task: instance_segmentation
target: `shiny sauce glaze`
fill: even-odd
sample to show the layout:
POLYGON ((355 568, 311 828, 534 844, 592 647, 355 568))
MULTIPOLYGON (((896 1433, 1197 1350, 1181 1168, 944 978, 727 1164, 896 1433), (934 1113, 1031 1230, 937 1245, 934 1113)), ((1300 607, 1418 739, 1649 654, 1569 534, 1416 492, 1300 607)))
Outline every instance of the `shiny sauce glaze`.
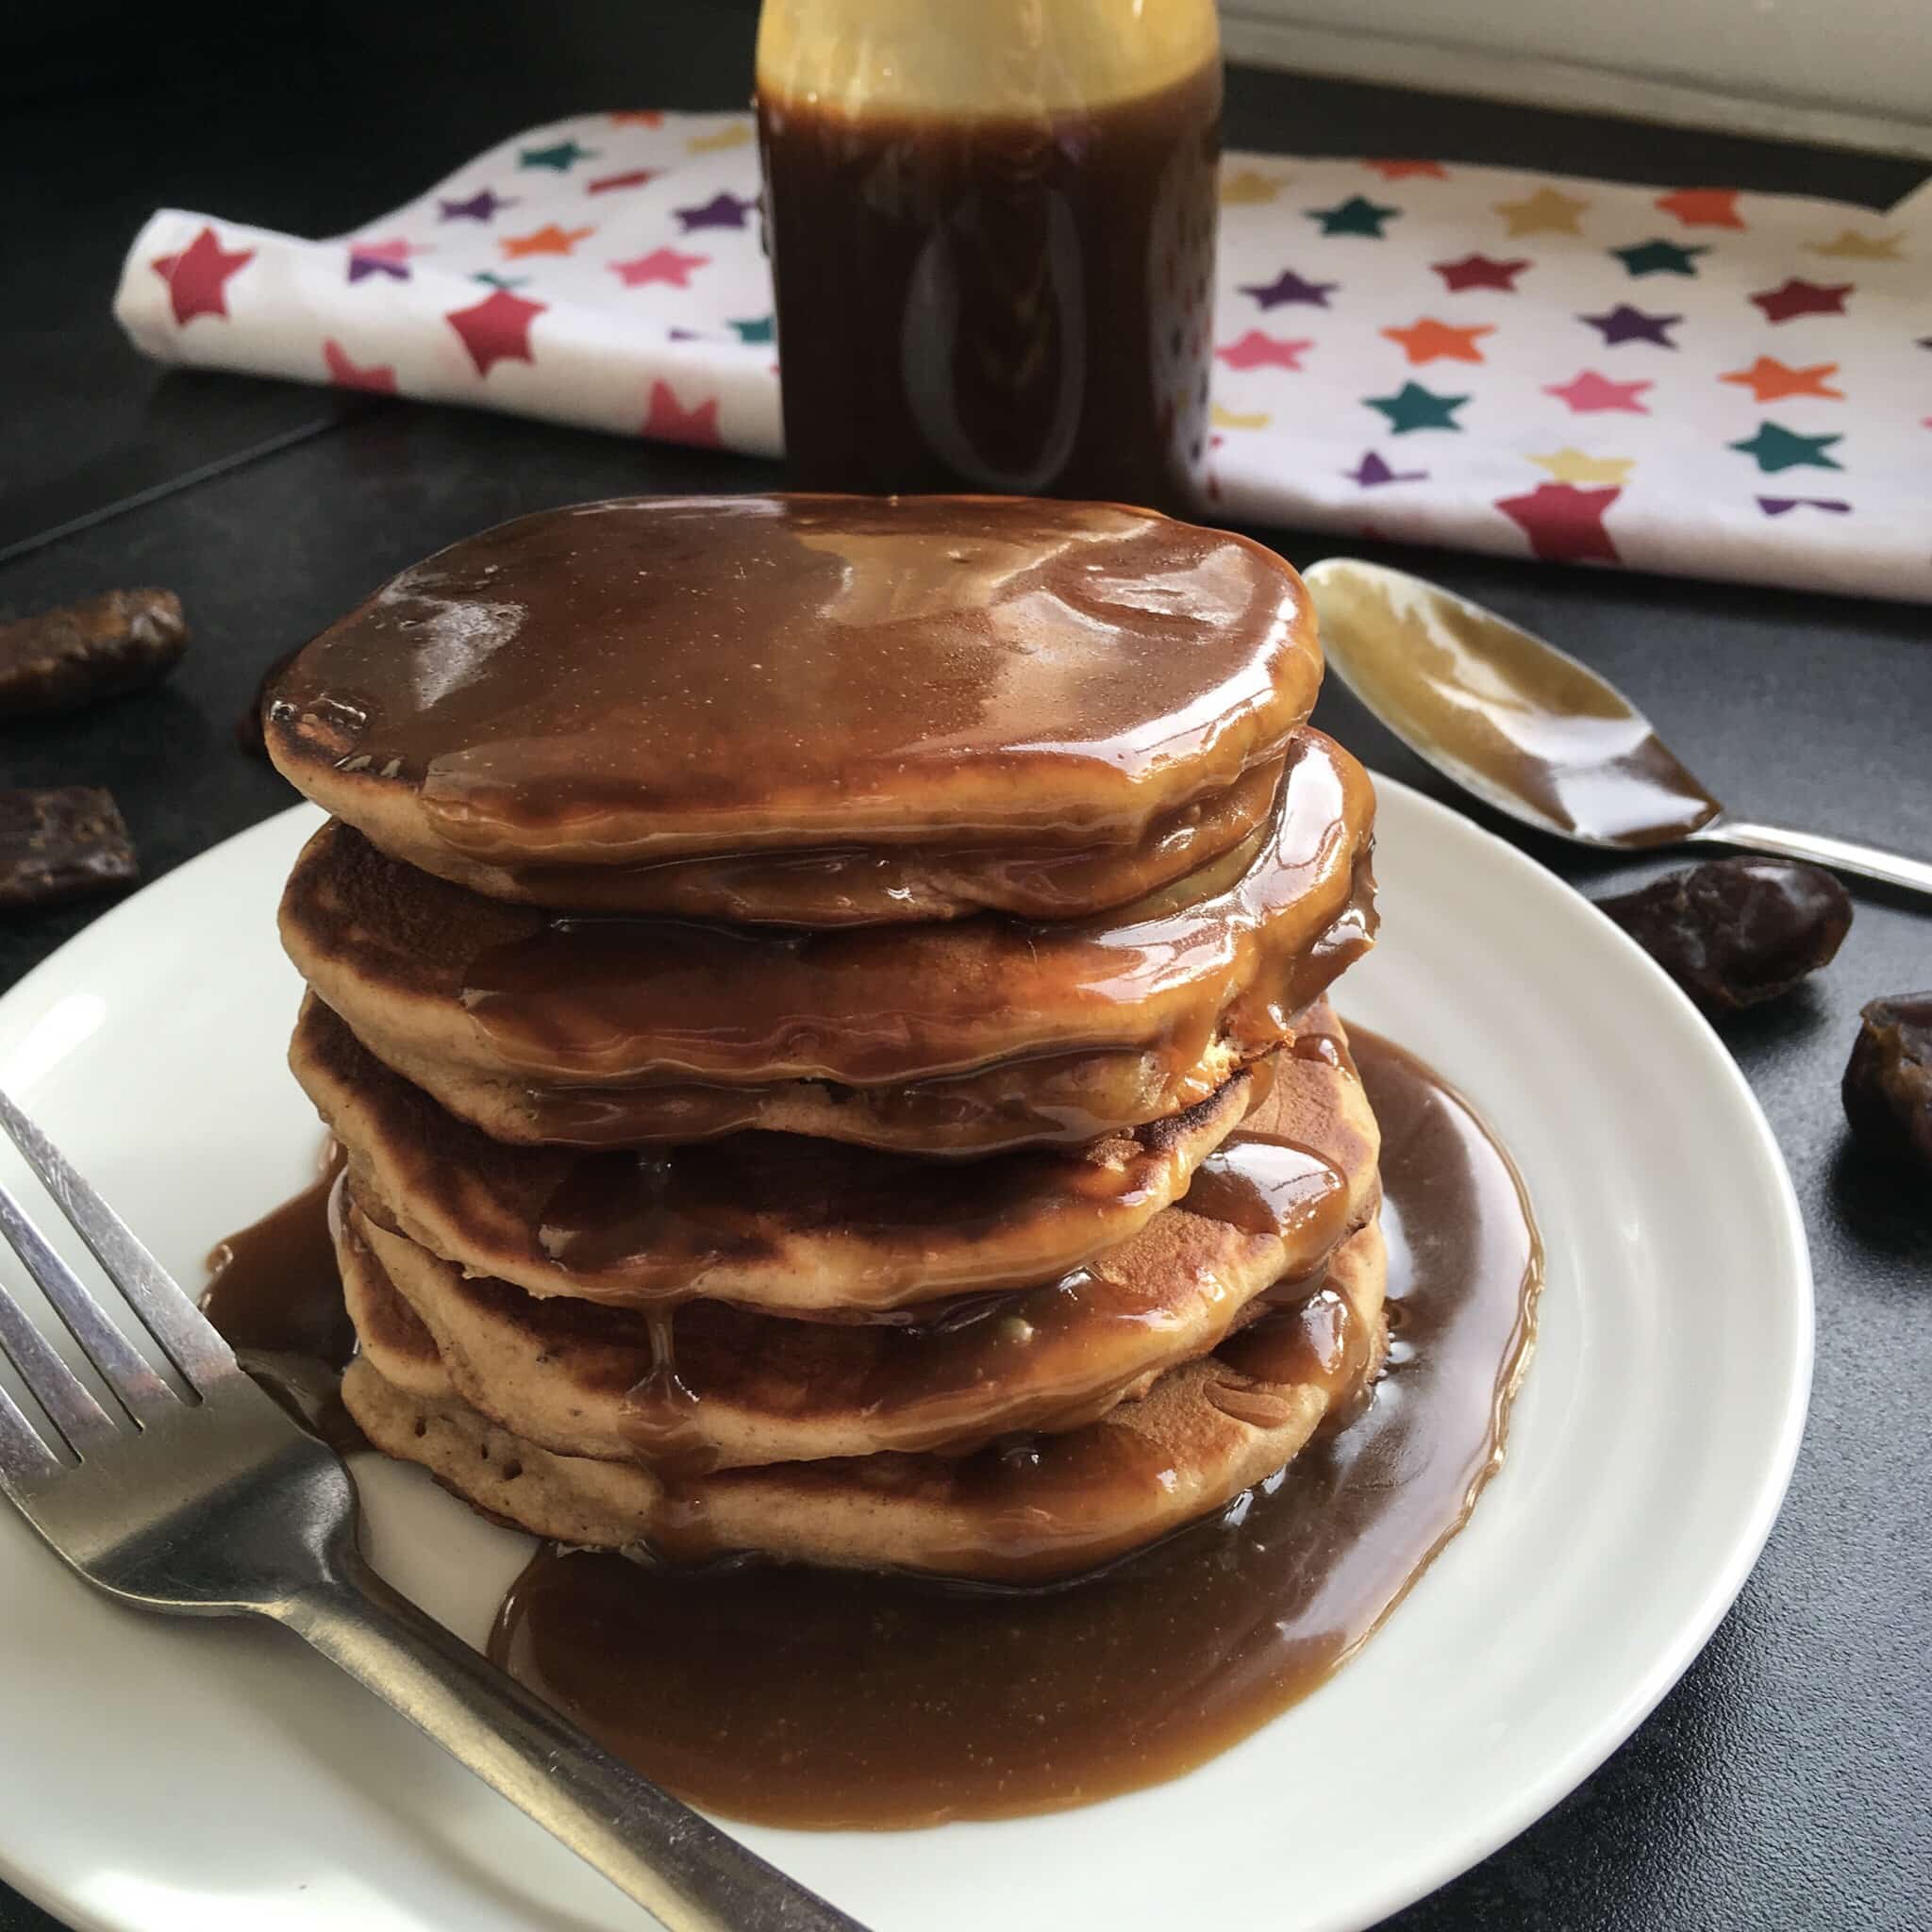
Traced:
POLYGON ((426 846, 504 865, 627 865, 691 857, 825 846, 1138 845, 1158 816, 1221 792, 1279 750, 1311 707, 1322 666, 1304 587, 1283 560, 1251 541, 1115 505, 978 498, 791 496, 609 500, 528 516, 457 543, 398 575, 305 648, 274 687, 265 719, 270 752, 297 783, 332 807, 384 798, 426 846))
MULTIPOLYGON (((1223 1750, 1315 1689, 1370 1636, 1467 1516, 1501 1459, 1509 1400, 1527 1357, 1541 1272, 1541 1247, 1514 1167, 1465 1102, 1412 1056, 1358 1027, 1348 1042, 1382 1126, 1383 1232, 1390 1247, 1388 1361, 1364 1407, 1217 1515, 1073 1583, 1047 1589, 992 1588, 736 1559, 685 1567, 543 1546, 505 1598, 490 1647, 493 1657, 617 1753, 682 1795, 732 1816, 797 1826, 905 1827, 1072 1807, 1172 1777, 1223 1750)), ((327 1254, 326 1181, 217 1249, 209 1314, 277 1380, 308 1347, 340 1367, 341 1293, 327 1254)), ((1346 1384, 1364 1341, 1337 1295, 1298 1283, 1228 1345, 1249 1376, 1346 1384)), ((1319 1212, 1325 1191, 1296 1153, 1238 1146, 1199 1177, 1232 1216, 1319 1212)), ((692 1403, 667 1322, 636 1425, 674 1460, 688 1441, 692 1403)), ((1309 1033, 1295 1051, 1324 1058, 1341 1051, 1330 1038, 1309 1033)), ((1006 1454, 1050 1453, 1056 1439, 1017 1437, 1006 1454)))
MULTIPOLYGON (((1507 1408, 1531 1337, 1541 1254, 1509 1160, 1458 1097, 1410 1056, 1357 1029, 1351 1041, 1384 1131, 1384 1231, 1391 1246, 1389 1364, 1365 1411, 1222 1513, 1079 1582, 1044 1591, 949 1587, 901 1577, 744 1562, 690 1571, 545 1547, 507 1598, 491 1653, 620 1755, 687 1797, 734 1816, 793 1825, 892 1827, 1038 1811, 1087 1802, 1173 1776, 1226 1747, 1307 1693, 1368 1638, 1465 1517, 1500 1459, 1507 1408)), ((1336 1354, 1338 1311, 1319 1292, 1241 1336, 1252 1369, 1336 1354)))

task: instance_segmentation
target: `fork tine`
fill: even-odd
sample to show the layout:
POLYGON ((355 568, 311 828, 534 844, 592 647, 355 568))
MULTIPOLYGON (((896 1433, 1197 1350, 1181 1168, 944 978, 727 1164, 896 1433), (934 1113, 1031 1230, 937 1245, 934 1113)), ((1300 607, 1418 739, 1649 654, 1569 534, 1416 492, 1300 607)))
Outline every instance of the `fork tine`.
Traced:
POLYGON ((70 1448, 79 1457, 118 1433, 116 1425, 18 1304, 4 1289, 0 1289, 0 1346, 70 1448))
POLYGON ((0 1124, 116 1286, 188 1382, 203 1393, 242 1374, 232 1351, 193 1303, 113 1210, 4 1091, 0 1091, 0 1124))
POLYGON ((145 1422, 176 1402, 173 1392, 128 1341, 5 1187, 0 1184, 0 1229, 71 1334, 133 1421, 145 1422))
POLYGON ((0 1388, 0 1491, 12 1491, 59 1474, 63 1467, 4 1388, 0 1388))

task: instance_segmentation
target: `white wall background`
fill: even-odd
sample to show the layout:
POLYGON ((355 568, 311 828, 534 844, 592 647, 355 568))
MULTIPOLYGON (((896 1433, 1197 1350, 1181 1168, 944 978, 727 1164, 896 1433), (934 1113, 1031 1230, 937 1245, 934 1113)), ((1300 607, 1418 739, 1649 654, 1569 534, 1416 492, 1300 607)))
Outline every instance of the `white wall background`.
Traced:
POLYGON ((1223 0, 1224 40, 1231 57, 1560 106, 1596 106, 1674 121, 1857 142, 1932 156, 1932 0, 1223 0))

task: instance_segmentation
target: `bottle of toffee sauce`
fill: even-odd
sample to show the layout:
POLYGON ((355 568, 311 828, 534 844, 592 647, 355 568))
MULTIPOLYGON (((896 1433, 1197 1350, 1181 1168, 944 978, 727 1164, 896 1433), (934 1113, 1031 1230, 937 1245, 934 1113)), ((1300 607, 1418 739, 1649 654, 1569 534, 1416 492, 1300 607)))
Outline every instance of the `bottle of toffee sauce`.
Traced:
POLYGON ((788 466, 794 488, 872 491, 976 491, 1095 497, 1184 509, 1196 505, 1206 449, 1222 74, 1213 0, 764 0, 756 63, 767 246, 774 277, 788 466))

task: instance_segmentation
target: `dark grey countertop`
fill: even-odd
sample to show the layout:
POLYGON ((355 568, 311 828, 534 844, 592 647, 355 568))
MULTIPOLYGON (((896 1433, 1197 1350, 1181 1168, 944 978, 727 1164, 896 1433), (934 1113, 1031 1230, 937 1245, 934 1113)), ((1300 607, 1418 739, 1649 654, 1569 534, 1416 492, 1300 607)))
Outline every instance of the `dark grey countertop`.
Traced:
MULTIPOLYGON (((773 466, 426 407, 347 404, 322 391, 152 369, 122 342, 107 313, 119 258, 144 214, 168 202, 306 233, 336 232, 402 199, 468 153, 528 123, 605 105, 732 106, 747 92, 752 8, 741 4, 525 6, 495 0, 375 21, 351 9, 170 10, 171 33, 94 1, 0 31, 0 108, 18 165, 0 181, 10 262, 0 379, 0 616, 123 584, 165 583, 182 592, 197 632, 189 658, 165 687, 65 721, 0 728, 0 784, 107 783, 121 800, 152 877, 291 801, 279 779, 235 750, 231 729, 267 659, 313 632, 390 573, 455 537, 527 508, 610 492, 768 488, 773 466)), ((1856 924, 1837 962, 1812 986, 1724 1029, 1791 1165, 1812 1245, 1820 1314, 1813 1412, 1790 1498, 1762 1561, 1707 1651, 1639 1734, 1575 1794, 1501 1854, 1394 1922, 1406 1932, 1765 1927, 1852 1932, 1932 1925, 1932 1189, 1880 1185, 1847 1152, 1836 1085, 1865 998, 1932 984, 1932 917, 1859 889, 1856 924)), ((1752 815, 1932 853, 1932 609, 1364 546, 1452 584, 1565 644, 1631 691, 1718 793, 1752 815)), ((1720 181, 1889 204, 1923 172, 1904 162, 1270 75, 1231 75, 1226 134, 1233 144, 1287 151, 1422 154, 1679 184, 1720 181)), ((0 923, 0 987, 41 960, 99 908, 80 907, 0 923)), ((1374 764, 1441 796, 1443 791, 1336 689, 1317 715, 1374 764)), ((1509 833, 1586 891, 1648 876, 1659 864, 1612 864, 1509 833)), ((0 1887, 0 1932, 45 1932, 52 1922, 0 1887)), ((1323 554, 1323 541, 1284 531, 1268 537, 1296 562, 1323 554)), ((1294 1819, 1271 1852, 1292 1886, 1294 1819)))

